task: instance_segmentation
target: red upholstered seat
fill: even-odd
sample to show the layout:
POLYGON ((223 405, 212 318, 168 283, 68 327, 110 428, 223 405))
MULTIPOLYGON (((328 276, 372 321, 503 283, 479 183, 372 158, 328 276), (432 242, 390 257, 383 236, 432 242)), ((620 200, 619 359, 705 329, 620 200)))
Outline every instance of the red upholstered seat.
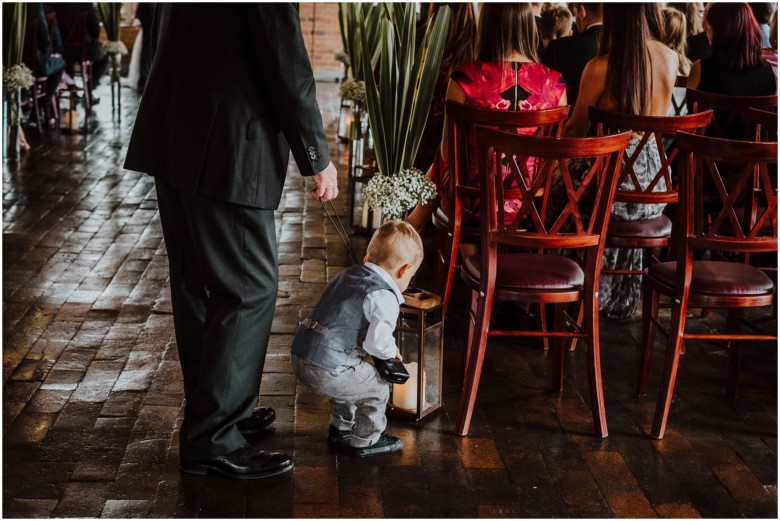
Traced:
MULTIPOLYGON (((690 292, 694 294, 699 293, 711 295, 737 295, 741 296, 764 295, 773 292, 773 282, 764 272, 753 266, 732 262, 710 261, 694 261, 690 286, 690 292)), ((673 287, 675 282, 677 262, 665 262, 650 266, 645 273, 658 283, 673 287)))
POLYGON ((651 219, 634 221, 610 221, 608 232, 608 236, 613 237, 632 237, 657 238, 670 237, 672 230, 672 223, 670 219, 664 215, 659 216, 651 219))
MULTIPOLYGON (((584 283, 584 272, 577 263, 565 257, 547 254, 510 253, 498 255, 496 282, 496 289, 531 290, 581 290, 584 283)), ((464 276, 469 276, 475 281, 479 281, 482 262, 481 256, 477 255, 466 259, 463 266, 464 276)))

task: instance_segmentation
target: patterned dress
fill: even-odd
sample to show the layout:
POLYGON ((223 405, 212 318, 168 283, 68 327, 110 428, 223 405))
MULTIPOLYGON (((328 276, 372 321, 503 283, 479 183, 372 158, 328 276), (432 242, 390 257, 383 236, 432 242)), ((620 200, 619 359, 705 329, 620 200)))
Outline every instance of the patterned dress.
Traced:
MULTIPOLYGON (((641 291, 641 277, 637 275, 615 275, 602 273, 599 285, 599 309, 609 317, 621 319, 630 318, 636 311, 641 291)), ((654 138, 650 138, 639 154, 634 164, 634 171, 641 186, 644 190, 655 177, 662 164, 654 138)), ((602 257, 602 271, 619 269, 638 270, 643 267, 643 253, 642 249, 618 248, 605 248, 602 257)), ((614 202, 611 211, 611 220, 624 222, 651 219, 661 215, 666 204, 647 204, 620 202, 614 202)), ((550 207, 547 218, 553 220, 560 214, 567 199, 561 176, 559 174, 554 177, 551 188, 550 207)), ((575 190, 579 187, 578 177, 582 177, 589 169, 590 165, 586 160, 572 160, 568 165, 575 190)), ((624 159, 633 155, 640 142, 638 138, 632 136, 625 151, 624 159)), ((580 206, 583 210, 595 197, 586 191, 583 195, 580 206)), ((662 180, 655 186, 653 191, 666 191, 666 183, 662 180)), ((627 179, 624 183, 627 190, 634 187, 627 179)))
MULTIPOLYGON (((455 70, 451 78, 462 88, 466 95, 466 105, 494 110, 541 110, 557 107, 565 91, 565 82, 561 74, 543 65, 535 63, 505 62, 478 62, 464 65, 455 70)), ((431 171, 433 182, 437 185, 441 208, 449 212, 447 188, 449 173, 447 161, 438 152, 431 171)), ((470 164, 462 183, 468 185, 477 185, 479 179, 477 146, 473 136, 470 136, 470 164)), ((463 203, 464 214, 475 217, 479 216, 479 200, 475 199, 463 203)), ((509 222, 519 209, 519 201, 505 201, 506 218, 509 222)), ((533 134, 537 128, 517 128, 518 133, 533 134)), ((535 162, 531 157, 528 164, 530 174, 535 174, 535 162)))

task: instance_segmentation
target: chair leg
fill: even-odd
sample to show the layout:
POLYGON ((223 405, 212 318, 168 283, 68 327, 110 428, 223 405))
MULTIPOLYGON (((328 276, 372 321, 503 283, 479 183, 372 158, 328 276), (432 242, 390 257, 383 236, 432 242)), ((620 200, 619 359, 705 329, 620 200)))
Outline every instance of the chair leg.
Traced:
POLYGON ((38 84, 33 84, 31 88, 33 105, 33 110, 38 132, 40 135, 43 131, 40 115, 40 108, 38 98, 38 84))
POLYGON ((475 325, 478 307, 478 291, 471 291, 470 303, 468 308, 469 310, 469 314, 467 324, 467 338, 465 348, 464 365, 461 386, 461 391, 465 388, 468 377, 470 360, 472 349, 472 344, 475 332, 475 325))
MULTIPOLYGON (((576 304, 577 308, 577 326, 582 327, 585 309, 584 310, 584 305, 581 300, 580 302, 576 304)), ((575 351, 577 346, 578 338, 574 336, 569 342, 568 351, 575 351)))
POLYGON ((486 350, 493 300, 493 290, 488 290, 484 297, 477 297, 477 311, 468 364, 469 370, 460 409, 460 413, 456 429, 457 435, 467 436, 474 406, 486 350))
MULTIPOLYGON (((562 392, 564 380, 563 353, 564 344, 569 340, 562 337, 555 337, 552 341, 552 353, 551 388, 552 392, 562 392)), ((554 314, 554 326, 553 331, 558 332, 564 330, 565 324, 564 312, 565 308, 565 304, 556 304, 554 314)))
POLYGON ((91 95, 91 86, 89 78, 90 75, 87 69, 87 66, 82 61, 81 68, 82 82, 84 87, 85 107, 90 110, 92 104, 91 95))
POLYGON ((687 311, 687 298, 678 300, 675 296, 671 310, 671 320, 664 367, 661 379, 659 393, 651 434, 652 438, 662 439, 665 433, 679 362, 687 311))
MULTIPOLYGON (((738 376, 740 359, 740 341, 733 340, 728 343, 729 361, 729 368, 727 384, 727 396, 732 397, 737 396, 738 382, 738 376)), ((743 308, 733 308, 729 310, 726 325, 726 333, 738 334, 740 330, 740 324, 743 313, 743 308)))
POLYGON ((443 281, 439 284, 444 284, 441 291, 443 306, 443 312, 446 316, 448 305, 451 295, 452 287, 457 260, 459 241, 459 234, 448 232, 446 243, 446 248, 443 253, 446 256, 443 260, 443 281))
POLYGON ((585 337, 587 348, 587 366, 592 410, 595 432, 597 437, 603 438, 608 436, 608 432, 601 374, 599 332, 599 314, 598 303, 594 297, 595 291, 587 292, 583 303, 584 315, 585 337))
MULTIPOLYGON (((544 303, 539 303, 539 311, 537 315, 537 325, 539 330, 544 332, 548 331, 547 323, 547 319, 546 306, 544 303)), ((548 350, 550 346, 549 337, 544 336, 540 337, 543 349, 548 350)))
POLYGON ((646 281, 643 285, 643 301, 642 316, 643 320, 642 343, 642 357, 637 387, 637 396, 646 396, 653 353, 655 340, 655 326, 652 319, 657 316, 658 310, 659 295, 646 281))

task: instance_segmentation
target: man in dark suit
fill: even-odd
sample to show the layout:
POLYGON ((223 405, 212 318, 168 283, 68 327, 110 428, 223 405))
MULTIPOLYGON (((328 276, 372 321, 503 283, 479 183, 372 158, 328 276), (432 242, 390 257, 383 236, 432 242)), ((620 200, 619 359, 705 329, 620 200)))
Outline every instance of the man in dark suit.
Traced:
POLYGON ((128 149, 125 168, 155 175, 159 210, 169 261, 175 331, 187 402, 180 434, 180 469, 199 475, 214 470, 230 477, 247 478, 264 477, 289 470, 294 465, 288 455, 264 452, 247 444, 244 434, 266 429, 276 417, 272 408, 255 408, 277 294, 277 260, 274 213, 280 201, 290 150, 303 176, 311 177, 315 186, 311 193, 325 202, 337 196, 336 169, 330 161, 311 68, 302 37, 297 7, 291 4, 163 4, 159 3, 152 27, 152 65, 128 149))
MULTIPOLYGON (((561 73, 566 81, 567 86, 578 87, 582 73, 588 61, 597 56, 602 27, 602 5, 598 3, 570 3, 569 7, 574 16, 578 32, 572 36, 566 37, 551 41, 542 55, 542 63, 552 69, 561 73)), ((575 101, 570 99, 570 104, 575 101)))

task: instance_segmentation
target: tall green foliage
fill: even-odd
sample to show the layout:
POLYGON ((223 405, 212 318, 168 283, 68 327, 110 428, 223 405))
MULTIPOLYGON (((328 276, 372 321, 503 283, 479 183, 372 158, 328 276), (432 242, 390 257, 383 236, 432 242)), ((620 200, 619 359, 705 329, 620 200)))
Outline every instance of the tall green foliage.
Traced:
MULTIPOLYGON (((435 87, 448 30, 450 10, 445 5, 439 10, 434 20, 429 22, 423 42, 416 49, 416 17, 413 3, 386 3, 380 5, 387 15, 380 20, 379 57, 379 70, 378 83, 374 75, 375 65, 366 53, 362 53, 360 65, 366 85, 367 105, 379 170, 383 175, 393 175, 412 165, 421 141, 435 87)), ((358 11, 358 31, 363 47, 368 48, 370 27, 362 19, 362 12, 358 11)))
POLYGON ((97 6, 109 41, 115 41, 119 40, 119 35, 122 3, 98 3, 97 6))
POLYGON ((3 9, 3 66, 8 67, 22 63, 23 46, 26 28, 26 23, 27 3, 4 3, 2 7, 3 9))
POLYGON ((339 3, 339 24, 343 47, 348 56, 353 77, 357 81, 363 80, 363 68, 362 63, 364 54, 368 55, 374 67, 379 59, 378 47, 379 29, 381 20, 387 16, 386 10, 380 5, 372 3, 359 3, 339 3), (360 40, 358 23, 363 26, 366 38, 366 43, 360 40))

